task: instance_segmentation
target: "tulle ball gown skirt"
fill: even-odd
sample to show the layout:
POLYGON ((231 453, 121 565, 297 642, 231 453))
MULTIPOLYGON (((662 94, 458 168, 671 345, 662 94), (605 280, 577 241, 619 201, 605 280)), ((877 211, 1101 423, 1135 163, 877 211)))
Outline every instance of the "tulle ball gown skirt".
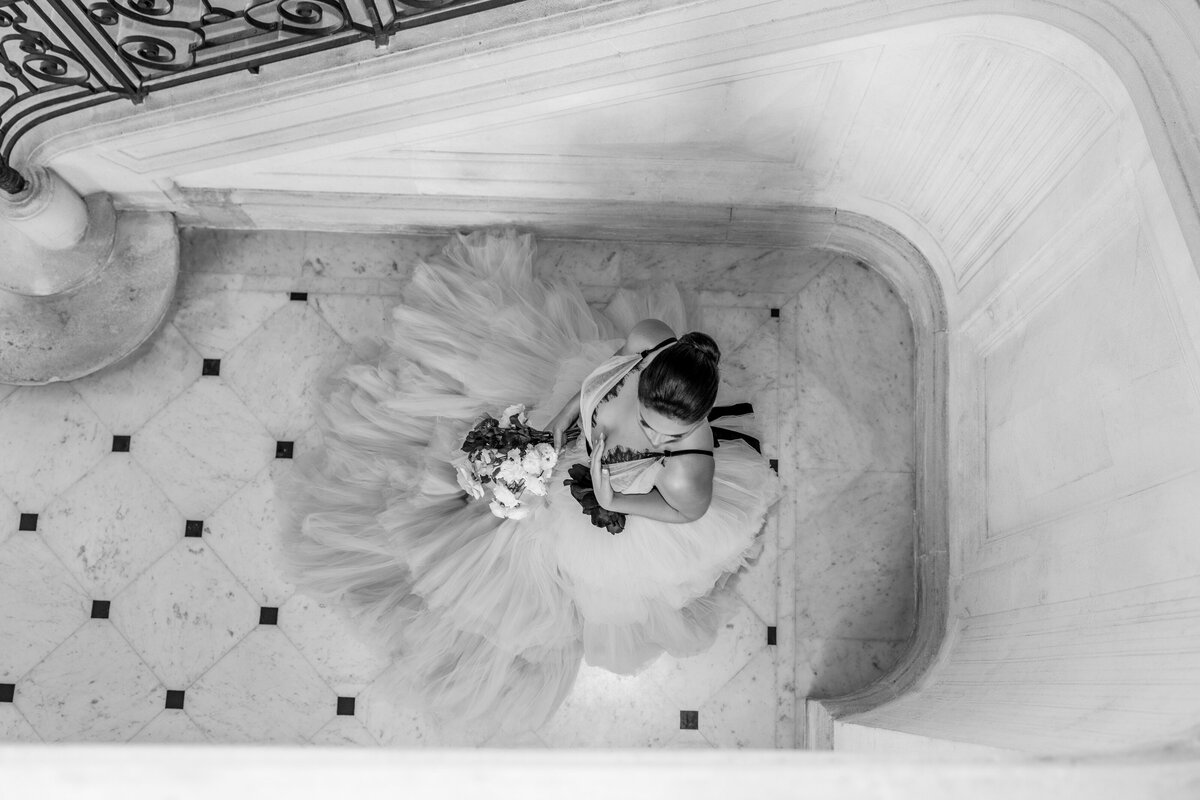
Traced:
POLYGON ((502 520, 461 488, 453 465, 466 434, 480 416, 521 402, 529 409, 529 424, 542 428, 574 396, 587 374, 620 347, 630 329, 643 318, 660 318, 679 333, 691 329, 679 291, 670 284, 619 291, 603 312, 592 311, 576 285, 535 278, 533 238, 507 231, 453 237, 439 258, 417 265, 396 309, 389 339, 360 346, 354 360, 332 367, 318 389, 319 446, 298 455, 295 472, 278 486, 286 571, 305 593, 336 604, 351 616, 362 638, 387 652, 392 662, 385 679, 399 701, 440 718, 512 731, 537 728, 552 715, 572 686, 582 659, 618 673, 634 674, 664 652, 683 657, 708 648, 728 613, 726 580, 757 555, 765 514, 778 497, 778 480, 765 459, 743 441, 726 442, 716 449, 713 499, 709 511, 694 523, 672 524, 631 516, 618 536, 594 525, 563 483, 572 464, 589 462, 580 441, 561 452, 545 497, 533 498, 527 517, 502 520))

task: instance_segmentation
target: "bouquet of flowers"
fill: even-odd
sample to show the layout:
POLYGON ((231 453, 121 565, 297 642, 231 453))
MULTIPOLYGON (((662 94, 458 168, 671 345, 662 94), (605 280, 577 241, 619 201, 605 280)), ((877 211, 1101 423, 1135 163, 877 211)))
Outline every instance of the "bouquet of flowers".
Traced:
POLYGON ((546 493, 546 484, 557 461, 557 454, 552 444, 553 433, 532 429, 527 423, 524 404, 506 407, 499 420, 485 414, 467 435, 461 448, 467 455, 455 463, 458 483, 471 498, 481 499, 491 492, 490 510, 499 518, 521 519, 529 513, 529 507, 521 503, 525 493, 543 497, 546 493))

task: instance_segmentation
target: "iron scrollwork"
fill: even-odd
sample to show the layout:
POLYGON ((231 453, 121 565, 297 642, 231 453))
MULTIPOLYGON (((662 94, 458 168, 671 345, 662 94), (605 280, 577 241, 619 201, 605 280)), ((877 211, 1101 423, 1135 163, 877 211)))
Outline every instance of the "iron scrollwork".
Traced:
POLYGON ((372 40, 378 47, 403 30, 518 2, 522 0, 0 0, 0 161, 0 191, 15 192, 20 176, 7 165, 16 141, 40 122, 118 98, 139 102, 152 91, 243 70, 255 72, 262 66, 322 50, 372 40))
POLYGON ((339 2, 335 0, 250 0, 244 13, 247 22, 264 31, 281 30, 288 33, 300 35, 324 35, 340 31, 346 24, 346 16, 339 2))

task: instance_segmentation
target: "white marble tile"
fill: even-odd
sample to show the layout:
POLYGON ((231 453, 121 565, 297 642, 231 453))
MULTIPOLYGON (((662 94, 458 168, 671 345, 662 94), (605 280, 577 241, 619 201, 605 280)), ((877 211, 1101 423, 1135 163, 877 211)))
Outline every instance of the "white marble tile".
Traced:
POLYGON ((204 522, 203 537, 234 575, 260 605, 281 607, 296 589, 281 573, 278 560, 280 543, 279 522, 276 514, 272 471, 269 465, 263 468, 255 478, 241 487, 204 522))
POLYGON ((202 538, 185 538, 115 598, 110 609, 111 620, 170 689, 184 689, 259 624, 259 606, 241 586, 202 538))
POLYGON ((39 517, 39 531, 48 545, 94 599, 110 599, 179 541, 184 532, 184 517, 128 453, 110 453, 86 475, 53 501, 39 517))
POLYGON ((303 261, 304 235, 296 231, 252 230, 247 231, 199 228, 184 228, 180 231, 181 273, 198 272, 233 273, 247 275, 275 275, 300 276, 303 261))
POLYGON ((7 494, 0 488, 0 545, 4 544, 8 537, 18 532, 20 520, 20 510, 7 494))
POLYGON ((181 709, 171 709, 165 708, 128 741, 136 743, 161 744, 165 743, 180 744, 203 744, 209 741, 202 729, 181 709))
POLYGON ((726 290, 717 290, 699 289, 696 293, 697 302, 701 308, 717 306, 735 306, 768 310, 772 308, 782 308, 792 297, 792 293, 781 291, 758 291, 750 289, 726 290))
POLYGON ((42 739, 13 703, 0 703, 0 743, 24 742, 42 744, 42 739))
POLYGON ((356 716, 379 743, 391 747, 422 747, 451 746, 455 743, 446 743, 439 727, 431 717, 402 703, 389 689, 386 676, 380 676, 356 697, 356 716))
POLYGON ((114 434, 130 435, 136 432, 144 423, 201 376, 203 358, 187 341, 173 324, 165 323, 141 352, 109 368, 72 382, 73 387, 87 404, 114 434))
POLYGON ((104 620, 90 620, 20 681, 15 701, 22 713, 44 740, 51 741, 82 741, 119 742, 128 740, 162 709, 165 701, 165 688, 111 624, 104 620))
POLYGON ((779 584, 778 545, 779 509, 778 503, 768 514, 764 529, 760 536, 763 546, 762 550, 756 561, 737 574, 735 588, 736 592, 758 617, 768 625, 775 625, 777 620, 777 607, 779 584))
POLYGON ((310 301, 315 296, 351 295, 358 296, 375 296, 389 299, 394 303, 398 303, 406 284, 394 279, 362 277, 330 277, 306 275, 301 286, 297 287, 293 281, 275 278, 249 279, 246 283, 246 288, 260 289, 264 291, 281 291, 287 293, 294 291, 308 291, 310 301))
POLYGON ((797 477, 794 452, 783 443, 795 437, 789 436, 789 399, 796 396, 796 372, 799 319, 796 299, 781 308, 779 348, 780 449, 778 463, 778 472, 784 492, 772 515, 776 518, 777 573, 776 614, 776 696, 778 704, 776 719, 776 745, 784 749, 792 749, 799 743, 805 721, 797 703, 794 666, 796 658, 795 634, 797 557, 795 544, 797 532, 797 477))
POLYGON ((760 307, 716 306, 706 306, 701 310, 700 329, 714 338, 723 354, 732 353, 763 325, 768 324, 771 319, 769 309, 760 307))
POLYGON ((864 687, 886 674, 898 662, 908 647, 906 641, 860 639, 809 638, 798 639, 796 670, 796 691, 801 697, 818 698, 838 697, 864 687))
POLYGON ((748 663, 753 657, 767 646, 767 625, 747 606, 737 599, 735 613, 720 629, 712 646, 700 654, 683 658, 664 655, 651 665, 644 674, 672 700, 677 710, 696 709, 748 663))
POLYGON ((800 469, 797 481, 802 490, 813 494, 799 499, 796 584, 797 628, 801 635, 874 639, 905 639, 912 633, 915 616, 914 569, 912 553, 914 496, 913 475, 906 473, 830 473, 800 469), (823 486, 828 490, 820 494, 812 488, 823 486))
POLYGON ((718 405, 750 401, 754 407, 754 424, 758 431, 764 457, 776 457, 779 452, 780 401, 778 387, 779 340, 777 319, 769 319, 747 337, 739 347, 722 357, 720 365, 721 378, 717 398, 718 405))
POLYGON ((300 743, 308 740, 336 715, 336 696, 276 626, 260 626, 240 642, 186 691, 185 706, 188 714, 213 742, 300 743))
POLYGON ((829 261, 828 253, 814 250, 767 248, 739 245, 663 243, 636 243, 622 246, 622 276, 624 280, 672 280, 714 291, 771 291, 791 294, 798 291, 818 274, 829 261))
POLYGON ((0 545, 0 643, 0 681, 11 683, 20 678, 89 618, 92 604, 77 583, 36 532, 16 532, 0 545))
POLYGON ((565 279, 583 285, 615 287, 621 283, 622 273, 622 259, 626 255, 624 246, 618 242, 599 241, 539 239, 536 243, 537 249, 534 261, 536 273, 545 279, 565 279))
POLYGON ((146 424, 131 454, 188 519, 204 519, 275 457, 275 440, 219 377, 208 376, 195 383, 146 424))
MULTIPOLYGON (((272 481, 277 485, 287 477, 293 477, 297 462, 311 454, 316 452, 323 446, 322 435, 318 426, 314 425, 308 429, 293 441, 293 459, 273 459, 267 467, 272 481)), ((276 514, 280 514, 280 509, 276 508, 276 514)))
POLYGON ((257 329, 276 312, 291 301, 287 290, 269 291, 257 291, 235 288, 213 289, 205 285, 189 287, 187 277, 183 276, 170 322, 195 349, 202 358, 221 358, 257 329))
POLYGON ((0 402, 2 402, 8 395, 17 390, 18 387, 14 385, 0 384, 0 402))
POLYGON ((349 349, 345 343, 307 302, 293 302, 280 310, 230 352, 221 364, 221 376, 276 439, 291 440, 315 423, 316 418, 313 403, 313 389, 317 380, 349 349))
POLYGON ((333 718, 308 740, 311 744, 325 746, 358 746, 377 747, 379 744, 366 728, 361 721, 354 716, 346 715, 340 715, 333 718))
MULTIPOLYGON (((708 739, 702 731, 697 729, 685 729, 679 731, 662 745, 664 749, 715 749, 716 745, 708 739)), ((699 724, 703 725, 704 719, 701 715, 699 724)))
POLYGON ((777 704, 774 647, 760 652, 724 686, 699 707, 699 726, 705 737, 718 747, 745 748, 775 748, 777 704))
POLYGON ((674 735, 679 729, 679 713, 682 707, 668 697, 646 672, 635 676, 623 676, 584 664, 581 668, 573 689, 552 718, 536 732, 551 748, 570 747, 660 747, 674 735))
POLYGON ((7 455, 0 459, 0 484, 22 512, 38 513, 59 493, 75 482, 112 449, 111 433, 68 384, 59 383, 42 386, 25 386, 10 394, 0 405, 0 451, 7 455))
POLYGON ((378 234, 362 234, 308 231, 294 236, 303 236, 303 258, 302 271, 305 276, 386 278, 400 284, 406 281, 416 263, 439 255, 449 238, 442 236, 413 236, 378 234))
POLYGON ((387 340, 391 337, 392 309, 398 304, 398 298, 394 297, 348 294, 310 295, 309 300, 335 333, 345 342, 352 345, 363 339, 380 339, 387 340))
POLYGON ((279 627, 331 688, 341 696, 356 696, 381 674, 390 662, 385 653, 358 638, 354 631, 353 623, 332 607, 323 605, 301 593, 296 593, 280 608, 279 627))
POLYGON ((906 306, 879 275, 852 262, 838 261, 805 288, 796 301, 795 313, 799 315, 797 352, 798 380, 793 421, 797 435, 793 443, 800 465, 812 468, 907 470, 913 469, 913 345, 911 324, 906 306))

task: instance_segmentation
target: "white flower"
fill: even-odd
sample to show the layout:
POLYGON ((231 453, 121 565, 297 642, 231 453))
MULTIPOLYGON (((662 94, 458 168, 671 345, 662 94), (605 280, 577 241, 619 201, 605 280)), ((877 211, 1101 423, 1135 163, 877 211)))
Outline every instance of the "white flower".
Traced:
POLYGON ((503 483, 498 482, 493 486, 492 490, 496 500, 503 505, 510 508, 516 508, 519 504, 519 500, 515 494, 503 483))
POLYGON ((472 497, 476 499, 482 498, 485 492, 481 483, 478 481, 470 470, 462 466, 457 466, 456 469, 458 485, 472 497))
POLYGON ((536 496, 545 496, 547 492, 545 485, 541 478, 536 477, 526 478, 525 486, 525 490, 536 496))
POLYGON ((496 517, 511 519, 522 519, 528 515, 530 509, 523 507, 507 507, 495 501, 488 504, 491 511, 496 517))
POLYGON ((543 458, 536 448, 531 448, 525 455, 522 460, 522 469, 530 476, 536 476, 541 474, 544 468, 543 458))
POLYGON ((499 427, 504 428, 509 427, 511 416, 518 415, 518 421, 523 424, 527 421, 524 404, 515 404, 507 407, 502 413, 499 423, 499 427))
POLYGON ((546 443, 539 443, 534 449, 542 459, 542 467, 543 471, 552 469, 556 464, 558 459, 558 455, 552 444, 546 443))
POLYGON ((477 460, 486 465, 492 464, 497 455, 496 450, 489 448, 483 448, 477 452, 476 457, 477 460))
POLYGON ((500 480, 516 483, 524 480, 527 476, 520 459, 515 460, 511 458, 501 462, 495 476, 500 480))

